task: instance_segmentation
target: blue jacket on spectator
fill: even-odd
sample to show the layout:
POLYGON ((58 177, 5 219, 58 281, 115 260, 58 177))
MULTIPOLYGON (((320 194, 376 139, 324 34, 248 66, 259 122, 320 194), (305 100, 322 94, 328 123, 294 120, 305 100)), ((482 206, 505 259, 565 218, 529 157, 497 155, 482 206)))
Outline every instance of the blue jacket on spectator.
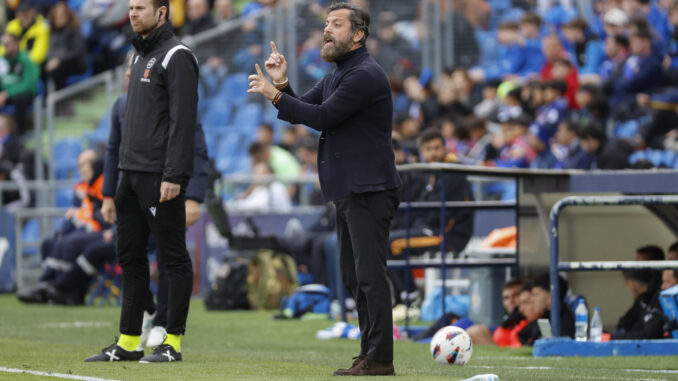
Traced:
POLYGON ((544 63, 544 59, 542 51, 541 42, 539 39, 526 39, 526 44, 524 50, 526 59, 521 72, 519 74, 522 76, 533 74, 539 74, 541 70, 544 63))
POLYGON ((523 70, 527 57, 526 52, 526 48, 517 44, 505 45, 507 44, 497 44, 497 69, 487 69, 485 75, 486 79, 497 79, 502 77, 507 74, 519 74, 523 70))
POLYGON ((576 45, 564 40, 563 43, 569 55, 572 62, 577 66, 577 70, 579 74, 587 74, 598 73, 601 65, 605 59, 604 46, 604 42, 597 40, 590 40, 586 41, 583 51, 577 52, 576 45))
POLYGON ((549 145, 549 141, 554 135, 560 123, 568 117, 568 113, 569 107, 566 99, 561 97, 550 103, 540 107, 537 112, 535 120, 529 127, 529 131, 547 145, 549 145))
POLYGON ((662 85, 664 78, 661 59, 654 53, 644 57, 634 55, 628 58, 622 70, 621 75, 613 85, 613 90, 610 99, 610 104, 616 105, 628 99, 631 95, 650 90, 658 86, 662 85))

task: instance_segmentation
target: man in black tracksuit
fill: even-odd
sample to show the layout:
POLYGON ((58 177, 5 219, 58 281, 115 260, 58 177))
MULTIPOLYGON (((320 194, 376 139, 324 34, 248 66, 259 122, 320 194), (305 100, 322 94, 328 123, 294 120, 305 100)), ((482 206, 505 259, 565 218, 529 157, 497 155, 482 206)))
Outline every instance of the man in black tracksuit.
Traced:
POLYGON ((173 35, 169 21, 169 0, 129 0, 130 23, 137 36, 132 42, 136 50, 133 60, 125 117, 119 154, 119 167, 122 172, 119 186, 115 196, 115 205, 118 223, 117 255, 123 271, 123 296, 119 340, 96 355, 89 357, 85 361, 105 361, 136 360, 143 362, 168 362, 181 360, 180 342, 185 329, 192 287, 192 266, 185 242, 185 212, 184 197, 186 186, 193 170, 194 133, 197 110, 198 63, 191 51, 173 35), (151 232, 155 236, 160 266, 166 268, 169 279, 167 329, 166 341, 145 358, 140 346, 143 312, 150 281, 146 246, 151 232))
POLYGON ((401 182, 396 170, 391 140, 393 110, 390 86, 385 72, 368 54, 364 44, 369 32, 369 15, 355 6, 345 3, 334 3, 328 9, 321 56, 327 61, 337 63, 336 69, 325 77, 303 96, 297 97, 288 85, 286 74, 287 64, 271 42, 273 51, 266 63, 266 70, 275 83, 270 82, 256 65, 257 74, 250 76, 250 92, 260 93, 275 104, 279 110, 278 118, 294 123, 305 124, 321 132, 318 156, 319 179, 325 200, 335 202, 337 213, 337 229, 342 280, 356 302, 361 332, 361 350, 350 369, 338 369, 334 375, 394 375, 391 300, 386 271, 387 249, 390 223, 399 203, 398 192, 401 182))

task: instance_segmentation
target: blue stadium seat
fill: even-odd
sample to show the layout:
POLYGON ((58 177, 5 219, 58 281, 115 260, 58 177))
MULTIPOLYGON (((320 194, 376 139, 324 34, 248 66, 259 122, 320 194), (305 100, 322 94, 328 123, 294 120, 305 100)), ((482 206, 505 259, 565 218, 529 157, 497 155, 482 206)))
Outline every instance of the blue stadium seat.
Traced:
POLYGON ((253 135, 255 134, 254 128, 262 121, 263 113, 263 108, 261 104, 255 103, 250 103, 238 108, 231 124, 236 130, 240 131, 247 132, 253 135))
POLYGON ((228 125, 231 118, 231 107, 226 104, 214 104, 214 99, 210 105, 202 119, 203 127, 204 131, 217 132, 221 132, 228 125))
POLYGON ((56 207, 71 207, 73 204, 73 190, 70 188, 60 188, 55 191, 55 201, 56 207))
POLYGON ((56 142, 53 148, 53 162, 55 170, 55 175, 57 179, 63 179, 74 178, 77 173, 77 157, 81 151, 81 142, 79 139, 71 138, 66 138, 56 142))
POLYGON ((248 80, 248 74, 244 73, 235 73, 227 76, 219 92, 218 97, 226 100, 230 103, 236 105, 245 104, 247 100, 248 80))
POLYGON ((236 167, 235 165, 237 161, 236 158, 242 154, 242 137, 237 132, 229 132, 222 137, 216 149, 214 157, 215 159, 215 165, 218 171, 222 173, 232 173, 236 167))
POLYGON ((24 255, 34 255, 40 253, 38 248, 40 241, 40 233, 39 223, 38 219, 34 218, 27 221, 22 228, 21 239, 23 243, 29 243, 36 244, 35 247, 28 247, 24 246, 22 251, 24 255))

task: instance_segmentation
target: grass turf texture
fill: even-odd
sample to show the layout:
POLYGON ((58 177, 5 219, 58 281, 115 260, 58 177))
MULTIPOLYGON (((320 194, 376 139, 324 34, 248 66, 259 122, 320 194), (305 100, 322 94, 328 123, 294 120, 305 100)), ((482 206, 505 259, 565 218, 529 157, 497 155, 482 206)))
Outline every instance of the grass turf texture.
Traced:
MULTIPOLYGON (((13 295, 0 295, 0 367, 12 368, 123 380, 338 380, 330 374, 337 368, 348 366, 359 347, 358 341, 341 339, 323 341, 314 339, 315 332, 331 325, 330 321, 299 321, 271 320, 271 312, 206 312, 200 300, 193 300, 188 321, 187 333, 182 342, 184 362, 169 364, 108 363, 84 363, 83 359, 111 343, 117 332, 120 309, 115 307, 68 307, 20 304, 13 295)), ((572 358, 532 358, 530 349, 504 349, 475 345, 472 359, 467 366, 459 367, 436 364, 430 357, 428 345, 405 342, 395 342, 395 367, 399 380, 457 380, 485 373, 497 373, 502 381, 513 380, 678 380, 678 357, 572 358), (658 373, 651 370, 673 370, 673 373, 658 373), (628 371, 624 369, 649 371, 628 371)), ((0 372, 0 380, 54 380, 58 378, 0 372)))

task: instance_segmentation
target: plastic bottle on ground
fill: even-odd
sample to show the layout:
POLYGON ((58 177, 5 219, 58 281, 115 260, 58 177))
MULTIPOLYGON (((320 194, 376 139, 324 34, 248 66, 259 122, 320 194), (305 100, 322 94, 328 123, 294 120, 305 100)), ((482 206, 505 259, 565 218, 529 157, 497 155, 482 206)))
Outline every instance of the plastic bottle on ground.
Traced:
POLYGON ((580 299, 577 306, 575 310, 575 341, 587 341, 588 317, 588 310, 584 300, 580 299))
POLYGON ((601 340, 603 329, 602 321, 599 307, 595 307, 593 315, 591 320, 590 333, 590 341, 595 342, 600 342, 601 340))

